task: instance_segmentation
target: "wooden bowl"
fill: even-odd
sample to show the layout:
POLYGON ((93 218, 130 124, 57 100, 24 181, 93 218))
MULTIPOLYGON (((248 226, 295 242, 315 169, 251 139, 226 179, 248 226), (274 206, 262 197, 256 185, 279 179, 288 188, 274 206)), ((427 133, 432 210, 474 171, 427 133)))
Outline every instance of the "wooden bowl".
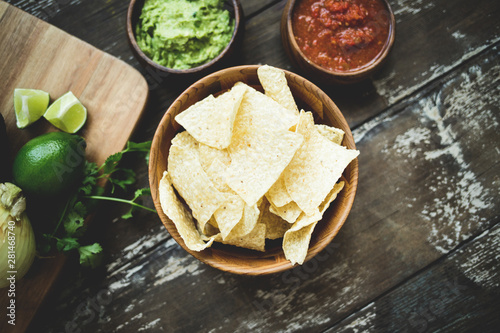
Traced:
POLYGON ((134 55, 142 65, 163 78, 173 74, 176 77, 181 77, 191 78, 200 77, 221 68, 226 64, 238 48, 242 41, 244 29, 243 20, 244 17, 242 7, 239 0, 226 0, 225 7, 230 13, 234 19, 235 27, 230 42, 225 48, 217 57, 206 63, 197 67, 182 70, 169 68, 158 64, 149 58, 140 48, 137 43, 135 33, 135 29, 140 17, 145 0, 131 0, 128 9, 126 21, 127 38, 132 51, 134 55))
MULTIPOLYGON (((159 199, 158 187, 164 171, 167 170, 167 159, 172 138, 183 128, 173 120, 175 116, 196 102, 211 94, 215 94, 230 89, 236 82, 241 81, 255 88, 262 90, 257 74, 258 65, 249 65, 229 68, 216 72, 201 79, 193 84, 178 97, 169 108, 161 120, 154 136, 151 149, 149 167, 149 178, 152 197, 160 218, 164 225, 175 240, 188 252, 201 261, 216 268, 229 272, 250 275, 260 275, 279 272, 292 268, 290 262, 286 260, 281 246, 281 240, 267 241, 265 253, 239 248, 233 246, 215 243, 209 248, 199 252, 189 250, 180 237, 172 221, 163 213, 159 199)), ((322 123, 340 128, 345 131, 343 145, 351 149, 355 149, 354 139, 347 123, 341 112, 330 98, 316 86, 302 77, 289 71, 285 71, 287 80, 298 106, 307 110, 313 111, 316 123, 322 123)), ((330 243, 345 221, 350 211, 356 192, 358 180, 358 160, 354 159, 345 170, 342 177, 346 182, 345 188, 341 192, 324 215, 323 220, 319 222, 312 236, 306 261, 312 258, 330 243)))
POLYGON ((392 10, 387 0, 380 0, 385 4, 386 10, 378 14, 383 19, 389 19, 389 29, 388 37, 381 51, 374 59, 358 69, 347 71, 335 71, 326 69, 313 62, 304 55, 297 43, 294 34, 292 23, 293 13, 297 0, 289 0, 286 5, 283 12, 280 26, 282 42, 286 52, 293 64, 312 77, 324 83, 331 84, 349 84, 359 82, 371 76, 375 71, 379 69, 386 59, 393 45, 395 38, 395 18, 392 10))

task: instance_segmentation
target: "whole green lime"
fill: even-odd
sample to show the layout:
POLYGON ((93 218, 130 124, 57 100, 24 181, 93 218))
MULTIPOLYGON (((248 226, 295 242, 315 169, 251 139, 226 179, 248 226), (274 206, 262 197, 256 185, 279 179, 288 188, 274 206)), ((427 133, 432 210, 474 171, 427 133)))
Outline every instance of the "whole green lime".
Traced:
POLYGON ((37 137, 29 141, 20 149, 15 158, 13 166, 13 175, 14 183, 20 187, 27 195, 39 197, 54 197, 64 193, 74 187, 81 178, 83 174, 83 170, 85 159, 85 154, 86 142, 81 136, 60 132, 52 132, 37 137))

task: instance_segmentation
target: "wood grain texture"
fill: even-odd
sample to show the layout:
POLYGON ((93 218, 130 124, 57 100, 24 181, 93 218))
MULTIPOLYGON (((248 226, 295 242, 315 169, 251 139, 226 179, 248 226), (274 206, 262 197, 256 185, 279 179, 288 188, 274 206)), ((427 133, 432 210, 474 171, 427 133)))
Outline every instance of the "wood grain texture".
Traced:
POLYGON ((426 332, 430 331, 437 332, 443 331, 460 332, 496 332, 500 323, 500 302, 498 302, 498 289, 500 281, 500 249, 498 245, 500 241, 500 226, 497 224, 456 249, 450 256, 434 264, 373 302, 368 304, 355 314, 341 321, 326 331, 328 333, 338 332, 340 333, 358 331, 381 332, 426 332))
MULTIPOLYGON (((143 77, 135 70, 125 63, 66 33, 4 2, 0 2, 0 70, 1 84, 0 109, 6 121, 7 133, 13 155, 19 148, 30 139, 45 132, 57 130, 43 119, 23 130, 16 128, 13 104, 13 93, 15 88, 32 88, 41 89, 50 93, 53 100, 70 90, 75 94, 88 109, 87 123, 79 134, 85 138, 87 143, 86 158, 100 164, 110 155, 122 149, 133 131, 144 108, 148 93, 147 85, 143 77)), ((25 278, 17 282, 16 301, 23 306, 18 307, 15 331, 23 332, 29 324, 62 268, 65 261, 65 256, 58 256, 53 259, 38 260, 25 278)), ((0 306, 5 310, 8 300, 7 293, 0 293, 0 306)), ((7 322, 2 320, 0 326, 2 331, 7 330, 7 322)))
MULTIPOLYGON (((156 208, 163 223, 172 236, 187 252, 208 265, 229 272, 248 275, 258 275, 276 273, 292 268, 291 264, 285 257, 280 243, 267 244, 265 253, 238 248, 228 245, 216 244, 209 248, 199 252, 189 250, 180 236, 173 222, 163 213, 160 203, 158 191, 159 182, 167 168, 167 159, 172 140, 181 128, 174 120, 175 116, 182 112, 190 106, 210 95, 215 95, 232 88, 235 83, 240 82, 262 89, 259 83, 257 72, 258 65, 232 67, 214 73, 196 82, 192 85, 174 101, 163 117, 153 138, 149 168, 150 186, 152 195, 156 208)), ((316 119, 315 123, 321 123, 342 129, 345 133, 343 145, 350 149, 356 149, 353 137, 346 121, 341 112, 329 97, 316 86, 307 80, 293 73, 287 71, 286 75, 288 84, 297 104, 306 109, 312 111, 316 119)), ((343 175, 346 185, 318 225, 311 240, 305 261, 309 260, 326 247, 336 235, 345 221, 353 204, 358 181, 358 162, 355 158, 344 171, 343 175)))

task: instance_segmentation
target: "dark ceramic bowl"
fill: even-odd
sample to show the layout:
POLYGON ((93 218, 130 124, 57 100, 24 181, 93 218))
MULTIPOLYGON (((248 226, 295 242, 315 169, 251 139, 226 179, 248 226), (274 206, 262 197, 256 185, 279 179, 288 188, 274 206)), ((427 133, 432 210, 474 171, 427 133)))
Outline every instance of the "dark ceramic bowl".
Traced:
POLYGON ((337 71, 325 69, 307 58, 302 51, 297 43, 293 29, 293 12, 295 7, 299 0, 289 0, 286 5, 282 15, 281 24, 281 32, 282 42, 286 52, 291 60, 293 64, 312 77, 324 83, 337 84, 347 84, 359 82, 371 76, 383 63, 386 59, 393 45, 395 37, 395 18, 391 8, 387 0, 381 0, 385 6, 384 12, 380 13, 384 19, 388 19, 389 31, 387 39, 378 55, 372 60, 363 66, 349 71, 337 71))
POLYGON ((145 0, 131 0, 128 9, 126 21, 126 27, 129 44, 134 55, 142 65, 156 73, 166 74, 164 76, 171 75, 189 77, 195 77, 205 75, 218 69, 222 68, 224 64, 228 62, 242 40, 244 28, 243 21, 243 11, 239 0, 226 0, 224 8, 228 10, 234 19, 235 27, 230 42, 217 57, 206 63, 197 67, 182 70, 169 68, 156 63, 147 56, 139 47, 136 40, 135 30, 138 23, 145 0))

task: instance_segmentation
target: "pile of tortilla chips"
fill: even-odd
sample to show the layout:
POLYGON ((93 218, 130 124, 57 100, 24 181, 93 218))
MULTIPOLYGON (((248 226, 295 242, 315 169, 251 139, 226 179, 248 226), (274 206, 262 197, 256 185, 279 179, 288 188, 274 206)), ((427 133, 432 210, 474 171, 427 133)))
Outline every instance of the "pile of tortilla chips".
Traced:
POLYGON ((358 156, 359 151, 347 149, 340 145, 344 134, 342 130, 324 125, 316 125, 311 112, 299 111, 289 88, 283 71, 266 65, 258 68, 258 76, 264 90, 264 94, 241 82, 236 83, 232 89, 216 97, 211 95, 193 105, 175 117, 176 121, 186 129, 173 139, 168 158, 168 168, 159 184, 160 201, 163 211, 173 222, 187 247, 194 251, 200 251, 212 245, 214 241, 264 252, 266 239, 283 238, 283 249, 286 257, 292 264, 304 262, 313 230, 327 208, 344 186, 340 178, 347 165, 358 156))

